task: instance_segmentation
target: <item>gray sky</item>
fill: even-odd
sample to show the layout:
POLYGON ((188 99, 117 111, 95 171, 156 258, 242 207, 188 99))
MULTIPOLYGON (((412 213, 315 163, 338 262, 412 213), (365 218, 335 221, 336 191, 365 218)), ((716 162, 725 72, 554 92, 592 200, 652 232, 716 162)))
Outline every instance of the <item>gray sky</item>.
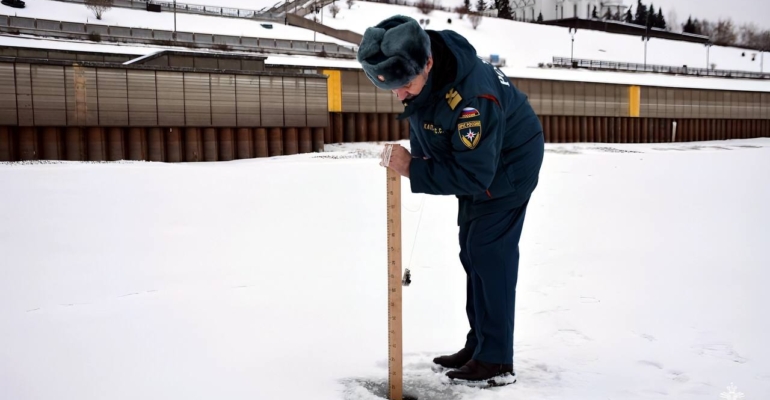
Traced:
MULTIPOLYGON (((663 7, 664 17, 668 17, 668 12, 673 8, 676 12, 679 25, 687 21, 688 15, 702 19, 715 20, 730 17, 737 27, 746 22, 753 22, 763 29, 770 29, 770 0, 652 0, 657 12, 658 7, 663 7)), ((636 10, 637 0, 624 0, 625 4, 634 6, 632 10, 636 10)), ((643 0, 643 4, 650 5, 651 0, 643 0)))

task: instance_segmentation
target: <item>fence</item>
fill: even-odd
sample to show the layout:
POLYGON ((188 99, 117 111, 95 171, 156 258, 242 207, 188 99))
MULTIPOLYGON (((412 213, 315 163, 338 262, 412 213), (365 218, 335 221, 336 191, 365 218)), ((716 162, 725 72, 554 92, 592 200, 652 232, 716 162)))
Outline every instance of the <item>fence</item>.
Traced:
POLYGON ((218 35, 123 27, 46 20, 0 15, 0 31, 15 34, 28 34, 38 36, 85 40, 153 44, 167 46, 181 46, 195 48, 206 48, 219 50, 256 51, 268 53, 325 56, 339 58, 355 58, 355 49, 332 43, 224 35, 218 35))
MULTIPOLYGON (((279 1, 273 8, 265 8, 258 10, 193 4, 169 1, 139 0, 114 0, 113 7, 126 8, 144 10, 148 10, 148 4, 159 6, 163 10, 173 12, 176 5, 176 12, 181 13, 205 15, 236 18, 245 18, 250 19, 257 18, 265 20, 283 21, 283 16, 276 12, 272 12, 273 9, 277 9, 278 5, 284 3, 279 1)), ((56 0, 63 2, 80 4, 84 4, 85 0, 56 0)))
POLYGON ((770 73, 762 73, 745 71, 725 70, 698 68, 681 67, 658 65, 595 60, 559 57, 553 57, 553 66, 571 68, 584 68, 597 70, 614 71, 648 72, 681 75, 704 76, 730 78, 770 79, 770 73))

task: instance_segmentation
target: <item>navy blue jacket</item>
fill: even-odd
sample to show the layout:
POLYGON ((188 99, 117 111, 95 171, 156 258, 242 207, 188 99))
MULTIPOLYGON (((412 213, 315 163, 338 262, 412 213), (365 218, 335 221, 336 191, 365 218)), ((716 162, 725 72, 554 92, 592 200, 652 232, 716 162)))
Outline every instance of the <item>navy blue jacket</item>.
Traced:
POLYGON ((519 91, 499 69, 477 57, 475 49, 460 35, 452 31, 429 31, 434 51, 434 62, 427 84, 418 96, 404 103, 406 107, 399 119, 409 118, 412 159, 409 172, 412 192, 439 195, 455 195, 459 200, 458 225, 484 214, 520 207, 528 201, 537 184, 544 151, 544 139, 541 125, 525 94, 519 91), (441 80, 436 77, 450 64, 455 71, 452 78, 441 80), (436 60, 437 39, 449 52, 436 60), (433 87, 437 80, 441 87, 433 87), (455 57, 449 63, 446 57, 455 57))

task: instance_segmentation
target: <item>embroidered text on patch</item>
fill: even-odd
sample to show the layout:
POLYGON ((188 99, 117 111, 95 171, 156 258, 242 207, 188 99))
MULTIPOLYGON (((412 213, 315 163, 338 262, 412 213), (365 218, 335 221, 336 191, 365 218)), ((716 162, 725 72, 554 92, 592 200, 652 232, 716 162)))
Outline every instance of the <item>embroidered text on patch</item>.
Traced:
POLYGON ((429 123, 424 123, 423 129, 431 131, 433 131, 434 134, 442 134, 444 133, 443 129, 439 127, 435 127, 433 124, 429 123))
POLYGON ((478 144, 480 140, 481 132, 481 121, 476 120, 472 121, 463 122, 459 123, 457 127, 460 138, 463 144, 470 149, 474 149, 478 144))
POLYGON ((468 107, 463 109, 459 118, 462 119, 466 119, 476 117, 480 115, 479 111, 477 109, 470 107, 468 107))
POLYGON ((462 98, 458 92, 453 88, 446 93, 445 97, 449 106, 453 111, 462 100, 462 98))

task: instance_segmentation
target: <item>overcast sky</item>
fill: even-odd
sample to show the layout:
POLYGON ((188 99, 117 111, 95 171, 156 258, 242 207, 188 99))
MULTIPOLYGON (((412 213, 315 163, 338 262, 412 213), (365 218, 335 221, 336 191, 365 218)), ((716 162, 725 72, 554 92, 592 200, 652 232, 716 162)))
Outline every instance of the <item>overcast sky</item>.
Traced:
MULTIPOLYGON (((770 0, 652 0, 656 11, 659 7, 663 8, 664 17, 668 17, 668 12, 673 8, 676 12, 679 25, 686 22, 688 15, 702 19, 715 20, 730 17, 737 27, 746 22, 753 22, 763 29, 770 29, 770 0)), ((637 0, 624 0, 626 5, 632 5, 635 13, 637 0)), ((644 0, 643 3, 650 6, 651 0, 644 0)))

